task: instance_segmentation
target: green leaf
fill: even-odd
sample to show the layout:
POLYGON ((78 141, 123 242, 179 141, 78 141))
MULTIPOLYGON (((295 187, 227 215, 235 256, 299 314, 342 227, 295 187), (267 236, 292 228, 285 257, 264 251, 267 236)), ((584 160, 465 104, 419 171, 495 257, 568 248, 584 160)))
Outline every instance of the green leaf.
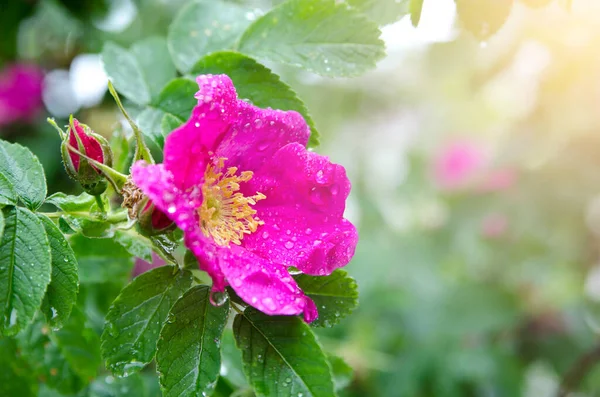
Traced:
POLYGON ((188 271, 179 271, 177 267, 163 266, 141 274, 125 287, 113 303, 107 315, 105 329, 102 335, 102 355, 106 362, 106 367, 118 376, 127 376, 140 370, 153 359, 160 331, 173 304, 191 286, 192 276, 188 271))
POLYGON ((220 353, 220 339, 227 320, 229 309, 229 302, 218 307, 211 304, 209 300, 210 287, 205 285, 199 285, 190 289, 175 303, 163 328, 160 335, 156 360, 164 397, 195 396, 209 394, 214 387, 219 374, 221 358, 220 353))
POLYGON ((221 376, 226 378, 229 382, 238 388, 247 388, 248 386, 243 370, 242 356, 240 350, 236 348, 233 332, 228 329, 223 332, 221 351, 222 362, 221 367, 221 376))
POLYGON ((308 147, 314 147, 319 145, 319 134, 316 129, 313 121, 305 105, 288 85, 282 82, 279 77, 270 70, 253 59, 242 54, 227 51, 210 54, 199 61, 192 69, 192 74, 226 74, 232 79, 239 97, 250 100, 255 105, 262 108, 270 107, 275 109, 296 111, 302 115, 312 130, 308 147))
POLYGON ((34 322, 23 332, 18 335, 19 347, 24 357, 31 363, 33 372, 49 386, 66 394, 76 393, 86 386, 91 378, 95 377, 100 362, 99 351, 99 339, 96 333, 86 326, 86 316, 76 307, 60 331, 52 332, 44 322, 42 316, 38 316, 34 322))
POLYGON ((357 76, 374 67, 377 61, 384 57, 384 44, 379 38, 380 32, 375 24, 357 11, 342 3, 337 3, 333 0, 289 0, 258 19, 244 32, 238 47, 241 52, 263 59, 290 64, 326 76, 357 76))
POLYGON ((379 25, 384 25, 392 23, 399 20, 404 16, 410 13, 409 4, 412 0, 345 0, 352 6, 369 17, 379 25))
MULTIPOLYGON (((163 110, 151 107, 147 107, 136 117, 136 121, 140 129, 147 138, 151 140, 160 148, 164 148, 164 137, 162 133, 162 121, 165 114, 163 110)), ((177 118, 175 119, 179 120, 181 119, 177 118)))
POLYGON ((2 239, 3 234, 4 230, 5 222, 4 216, 1 210, 0 213, 0 242, 2 239))
POLYGON ((132 101, 138 104, 143 105, 150 103, 152 99, 157 97, 164 85, 170 80, 176 76, 176 70, 170 59, 165 38, 151 37, 137 43, 127 50, 111 42, 106 43, 102 51, 102 58, 106 72, 119 92, 132 101))
MULTIPOLYGON (((198 103, 194 96, 198 90, 198 86, 196 82, 186 78, 178 78, 170 81, 163 89, 153 106, 168 114, 170 114, 182 122, 184 122, 189 118, 194 107, 198 103)), ((162 123, 162 117, 160 121, 162 123)))
POLYGON ((244 368, 247 377, 259 396, 285 396, 326 397, 335 396, 334 387, 330 370, 326 357, 311 330, 301 319, 295 316, 268 316, 252 308, 247 308, 243 313, 236 316, 234 321, 233 328, 238 348, 242 351, 244 368))
POLYGON ((27 362, 18 355, 17 345, 14 339, 8 338, 0 338, 0 396, 4 396, 33 397, 37 396, 37 390, 38 384, 32 373, 27 362))
POLYGON ((151 264, 153 260, 152 255, 152 245, 151 241, 132 230, 117 230, 114 235, 114 240, 124 248, 132 255, 142 259, 151 264))
POLYGON ((5 227, 0 246, 0 335, 13 335, 30 323, 41 304, 51 276, 51 262, 49 242, 41 222, 33 213, 26 209, 18 207, 6 207, 2 210, 5 220, 5 227))
POLYGON ((79 266, 79 278, 81 283, 125 282, 130 276, 133 265, 133 258, 125 249, 115 242, 110 239, 99 239, 87 238, 78 234, 70 238, 71 247, 75 253, 79 266))
POLYGON ((0 140, 0 173, 8 180, 23 203, 31 210, 36 210, 44 201, 47 190, 44 171, 41 164, 37 158, 32 154, 30 150, 18 144, 0 140))
POLYGON ((170 114, 165 114, 161 122, 161 131, 163 136, 166 137, 173 131, 183 124, 180 119, 170 114))
POLYGON ((77 262, 73 251, 62 233, 54 223, 48 218, 42 215, 38 215, 45 229, 49 242, 51 251, 52 269, 51 281, 48 286, 42 306, 43 311, 49 324, 53 327, 60 327, 69 317, 76 301, 78 290, 78 277, 77 262))
POLYGON ((7 177, 0 173, 0 205, 14 205, 17 203, 18 197, 14 187, 7 177))
POLYGON ((342 358, 328 353, 327 357, 332 371, 335 389, 337 391, 341 390, 347 387, 351 382, 353 378, 353 370, 342 358))
POLYGON ((182 8, 170 25, 167 39, 170 53, 176 66, 182 73, 186 73, 205 55, 213 52, 231 48, 244 30, 249 25, 250 20, 246 15, 249 10, 238 5, 217 0, 194 1, 182 8))
POLYGON ((473 34, 477 38, 483 40, 488 38, 499 30, 505 22, 509 15, 513 4, 513 0, 498 0, 489 2, 478 0, 456 0, 457 13, 463 27, 473 34))
POLYGON ((318 309, 319 317, 310 325, 321 327, 330 327, 334 325, 347 315, 351 313, 358 303, 358 293, 356 281, 348 275, 345 271, 338 269, 328 276, 311 276, 302 274, 294 277, 299 286, 315 303, 318 309))
POLYGON ((411 22, 414 27, 417 27, 420 21, 421 16, 422 12, 423 2, 425 0, 410 0, 410 8, 411 22))
POLYGON ((68 212, 88 212, 95 203, 95 197, 86 193, 82 193, 77 196, 64 194, 64 193, 59 192, 49 196, 46 200, 46 202, 55 206, 63 211, 68 212))
POLYGON ((166 116, 169 116, 169 125, 175 125, 176 123, 183 124, 190 117, 193 109, 197 102, 193 95, 199 90, 196 83, 186 78, 178 78, 172 80, 164 87, 159 96, 153 104, 140 113, 137 118, 140 128, 144 134, 156 144, 159 148, 163 148, 165 135, 163 132, 163 121, 166 116))
POLYGON ((106 238, 113 237, 116 229, 116 225, 106 221, 98 219, 90 219, 86 213, 81 215, 64 215, 61 217, 71 229, 87 237, 98 238, 106 238))
POLYGON ((143 379, 139 374, 136 374, 125 378, 115 378, 111 376, 103 376, 96 379, 90 386, 88 393, 85 397, 143 397, 150 396, 146 391, 143 379))
POLYGON ((96 375, 101 362, 100 353, 100 341, 98 335, 90 328, 86 327, 86 317, 80 310, 75 309, 61 330, 51 333, 51 339, 60 351, 62 355, 69 364, 74 372, 87 382, 96 375))

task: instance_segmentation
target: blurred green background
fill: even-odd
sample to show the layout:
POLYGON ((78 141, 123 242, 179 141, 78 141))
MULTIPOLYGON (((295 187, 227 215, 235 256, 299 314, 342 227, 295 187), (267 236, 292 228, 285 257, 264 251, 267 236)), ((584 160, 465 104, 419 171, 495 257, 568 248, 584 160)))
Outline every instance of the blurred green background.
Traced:
MULTIPOLYGON (((553 396, 564 374, 598 343, 596 335, 600 325, 600 1, 573 0, 569 11, 562 1, 517 0, 499 32, 485 39, 470 32, 465 14, 460 22, 454 0, 426 0, 419 28, 414 28, 407 17, 382 28, 388 56, 375 70, 355 79, 329 79, 278 66, 274 69, 301 95, 323 134, 319 151, 345 166, 353 184, 346 215, 359 227, 360 243, 348 271, 359 281, 360 309, 332 329, 319 332, 323 346, 341 356, 354 368, 354 378, 342 396, 530 396, 553 396)), ((0 4, 0 94, 10 92, 7 71, 15 63, 36 64, 44 74, 39 109, 22 118, 7 117, 0 99, 0 138, 25 143, 40 157, 49 180, 49 191, 77 192, 59 162, 59 137, 44 119, 50 115, 63 123, 70 112, 108 138, 122 123, 118 112, 106 92, 106 79, 98 53, 107 39, 126 46, 149 35, 164 35, 172 17, 186 0, 12 1, 0 4)), ((119 289, 103 285, 81 288, 90 320, 100 330, 106 308, 119 289)), ((581 396, 600 396, 600 368, 590 367, 579 387, 581 396)), ((9 95, 33 95, 19 88, 9 95)), ((271 2, 245 1, 259 7, 271 2)), ((490 25, 497 15, 490 11, 490 25)))

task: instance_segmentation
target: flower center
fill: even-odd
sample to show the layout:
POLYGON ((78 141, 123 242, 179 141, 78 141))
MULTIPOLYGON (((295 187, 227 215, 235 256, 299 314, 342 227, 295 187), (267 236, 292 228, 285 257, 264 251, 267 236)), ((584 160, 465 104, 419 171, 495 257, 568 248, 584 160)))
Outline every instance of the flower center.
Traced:
POLYGON ((223 172, 225 158, 219 158, 216 165, 208 164, 205 173, 205 181, 202 188, 203 198, 202 204, 198 209, 201 230, 205 236, 212 237, 216 244, 222 246, 229 246, 230 241, 239 246, 245 234, 250 234, 256 231, 258 226, 265 223, 255 216, 256 212, 252 207, 257 201, 267 198, 261 193, 246 197, 239 191, 241 182, 248 182, 252 177, 254 172, 244 171, 237 175, 238 167, 230 167, 223 172))

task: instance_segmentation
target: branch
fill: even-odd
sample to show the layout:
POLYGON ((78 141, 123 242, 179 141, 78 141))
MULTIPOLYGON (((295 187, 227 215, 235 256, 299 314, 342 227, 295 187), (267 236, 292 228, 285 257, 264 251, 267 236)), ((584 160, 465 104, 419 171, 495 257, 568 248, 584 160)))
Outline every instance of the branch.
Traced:
POLYGON ((571 368, 566 373, 562 381, 558 392, 557 397, 567 397, 569 393, 578 387, 588 373, 600 360, 600 343, 578 358, 571 368))

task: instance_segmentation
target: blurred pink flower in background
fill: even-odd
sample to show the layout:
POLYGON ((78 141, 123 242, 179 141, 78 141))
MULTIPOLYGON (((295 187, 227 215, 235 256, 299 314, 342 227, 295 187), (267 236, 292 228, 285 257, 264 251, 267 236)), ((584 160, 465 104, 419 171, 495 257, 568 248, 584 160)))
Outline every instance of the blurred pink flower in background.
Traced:
POLYGON ((508 218, 504 214, 498 213, 493 213, 488 215, 482 220, 481 227, 481 234, 486 238, 492 239, 499 238, 506 234, 508 227, 508 218))
POLYGON ((474 143, 465 141, 456 141, 443 148, 434 160, 433 167, 433 171, 435 183, 441 188, 445 190, 455 190, 464 188, 471 184, 486 163, 486 157, 483 150, 474 143))
POLYGON ((43 72, 38 66, 29 64, 14 64, 6 67, 0 72, 0 127, 17 121, 28 122, 38 113, 42 106, 42 92, 43 72))
POLYGON ((495 192, 509 189, 515 184, 517 177, 516 171, 509 168, 493 168, 491 155, 481 146, 473 142, 462 140, 452 142, 443 148, 433 160, 433 174, 434 182, 440 189, 450 191, 473 189, 481 193, 495 192))
POLYGON ((152 269, 165 265, 167 263, 163 259, 153 252, 151 257, 153 258, 152 263, 150 263, 140 258, 136 258, 132 275, 133 279, 134 278, 143 273, 152 269))

